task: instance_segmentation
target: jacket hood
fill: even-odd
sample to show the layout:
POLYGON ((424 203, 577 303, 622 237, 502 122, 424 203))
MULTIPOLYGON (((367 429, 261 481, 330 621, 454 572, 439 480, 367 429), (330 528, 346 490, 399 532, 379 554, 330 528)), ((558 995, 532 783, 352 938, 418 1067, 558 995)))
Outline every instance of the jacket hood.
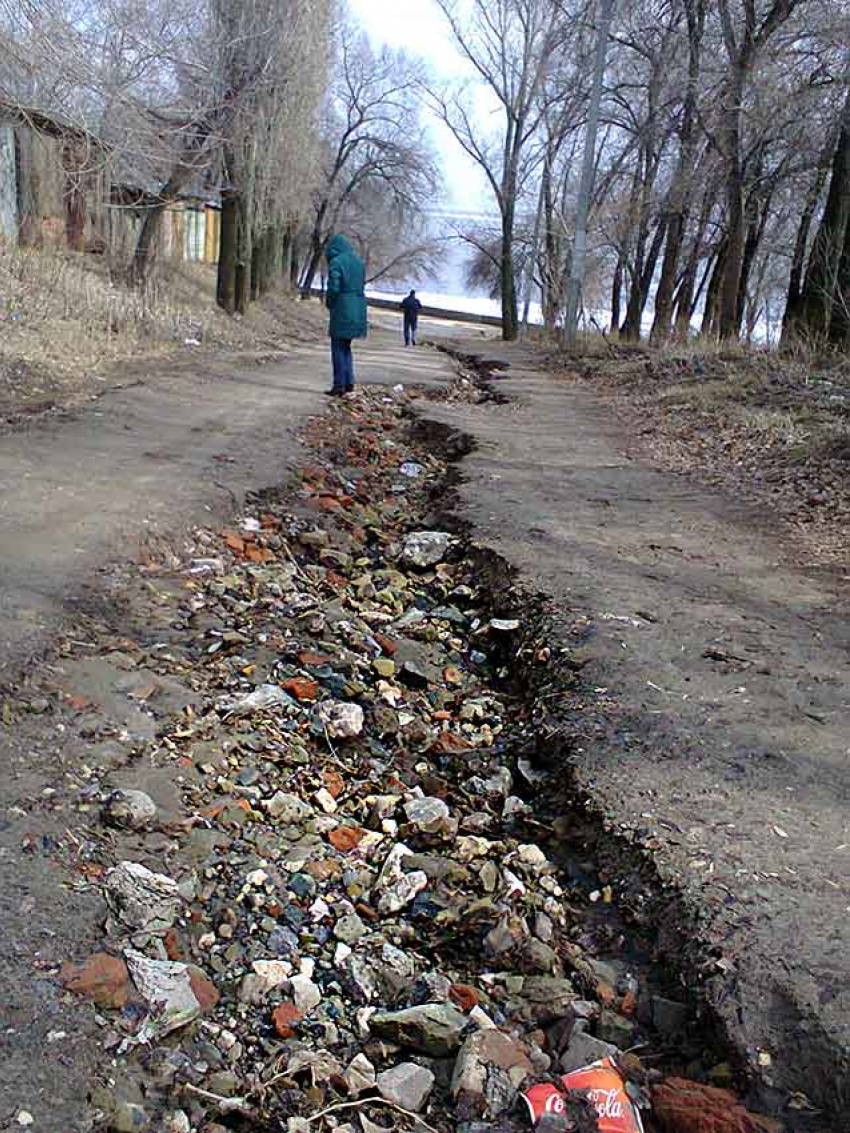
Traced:
POLYGON ((325 253, 326 258, 328 261, 341 254, 353 252, 353 247, 345 236, 338 234, 333 237, 328 244, 325 253))

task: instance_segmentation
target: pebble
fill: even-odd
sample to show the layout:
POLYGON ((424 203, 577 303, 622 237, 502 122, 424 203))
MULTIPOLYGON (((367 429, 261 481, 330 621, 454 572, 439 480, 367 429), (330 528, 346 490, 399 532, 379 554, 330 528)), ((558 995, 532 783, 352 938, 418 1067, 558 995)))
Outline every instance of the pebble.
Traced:
POLYGON ((357 704, 338 701, 325 701, 316 706, 316 718, 320 726, 330 738, 342 739, 358 737, 362 731, 364 724, 364 716, 363 709, 357 704))
POLYGON ((394 1012, 379 1012, 372 1016, 369 1022, 370 1030, 377 1036, 389 1039, 399 1045, 436 1057, 446 1057, 454 1053, 461 1044, 463 1035, 468 1025, 468 1019, 449 1003, 420 1005, 394 1012))
POLYGON ((333 932, 336 938, 346 944, 352 945, 366 934, 367 930, 361 918, 357 914, 353 913, 342 917, 335 924, 333 932))
POLYGON ((367 1090, 374 1088, 376 1080, 376 1071, 374 1065, 364 1054, 360 1053, 354 1057, 342 1075, 349 1093, 355 1098, 367 1090))
POLYGON ((307 1015, 322 1002, 322 993, 318 986, 306 975, 295 975, 289 982, 290 991, 296 1006, 302 1014, 307 1015))
POLYGON ((411 1112, 420 1112, 433 1089, 436 1079, 434 1074, 426 1068, 414 1063, 409 1062, 400 1064, 377 1075, 376 1083, 380 1095, 385 1099, 411 1112))
POLYGON ((127 1102, 120 1102, 116 1108, 110 1122, 110 1129, 116 1133, 146 1133, 151 1127, 150 1117, 144 1108, 140 1105, 127 1102))
POLYGON ((141 829, 151 824, 157 815, 157 808, 150 796, 141 790, 119 789, 111 792, 104 804, 104 819, 110 824, 131 829, 141 829))
POLYGON ((442 561, 451 545, 452 539, 448 533, 431 531, 419 531, 408 534, 403 541, 400 558, 403 563, 422 568, 434 565, 442 561))
POLYGON ((302 823, 314 815, 313 808, 296 795, 278 791, 265 804, 265 808, 271 816, 285 825, 296 825, 302 823))

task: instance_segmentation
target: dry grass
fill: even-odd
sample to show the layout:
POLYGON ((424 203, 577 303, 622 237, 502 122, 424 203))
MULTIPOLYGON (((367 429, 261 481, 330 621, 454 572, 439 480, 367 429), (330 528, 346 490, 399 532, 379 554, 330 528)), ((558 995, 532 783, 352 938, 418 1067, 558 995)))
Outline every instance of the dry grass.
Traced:
POLYGON ((253 305, 246 319, 228 317, 215 306, 215 269, 206 265, 175 262, 162 264, 154 283, 143 293, 132 290, 111 278, 106 261, 61 250, 12 249, 0 252, 0 415, 8 417, 21 410, 30 412, 46 404, 73 402, 98 382, 100 389, 123 360, 186 354, 187 350, 275 351, 294 338, 315 337, 323 324, 320 310, 281 294, 253 305))
POLYGON ((645 424, 633 441, 635 453, 643 451, 668 468, 695 474, 706 482, 762 504, 794 535, 788 547, 809 566, 845 566, 850 556, 850 357, 837 354, 817 354, 799 347, 789 353, 696 341, 659 350, 630 344, 624 350, 612 343, 606 356, 597 349, 579 364, 567 363, 569 372, 588 381, 595 389, 609 393, 626 408, 629 421, 638 418, 645 424))

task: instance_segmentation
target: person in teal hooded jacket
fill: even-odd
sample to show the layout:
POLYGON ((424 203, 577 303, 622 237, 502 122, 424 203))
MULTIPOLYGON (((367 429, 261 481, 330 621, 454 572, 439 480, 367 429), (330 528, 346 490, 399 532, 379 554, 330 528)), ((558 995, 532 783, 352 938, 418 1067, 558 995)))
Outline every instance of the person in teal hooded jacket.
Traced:
POLYGON ((362 261, 346 238, 341 235, 334 235, 328 244, 325 253, 328 264, 326 299, 328 309, 333 371, 333 386, 328 395, 339 396, 354 390, 354 369, 351 343, 353 339, 367 337, 367 308, 365 296, 365 269, 362 261))

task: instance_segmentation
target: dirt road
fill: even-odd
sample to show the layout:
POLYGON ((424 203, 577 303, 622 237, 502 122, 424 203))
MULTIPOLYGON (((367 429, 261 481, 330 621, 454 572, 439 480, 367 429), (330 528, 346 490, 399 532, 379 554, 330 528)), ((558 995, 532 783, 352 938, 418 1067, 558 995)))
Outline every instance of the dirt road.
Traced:
MULTIPOLYGON (((296 451, 294 431, 308 415, 321 409, 328 382, 327 344, 322 341, 297 348, 276 362, 262 364, 250 357, 212 362, 192 360, 153 372, 140 363, 127 369, 124 383, 84 409, 47 420, 26 430, 0 438, 0 638, 5 646, 0 662, 0 683, 27 654, 33 654, 82 594, 80 588, 105 560, 135 554, 140 544, 179 530, 194 517, 230 514, 233 494, 281 480, 296 451)), ((444 363, 428 352, 405 356, 398 343, 383 333, 355 351, 362 379, 395 383, 402 358, 408 381, 427 382, 444 363)))
POLYGON ((846 1066, 850 1043, 850 929, 850 840, 847 712, 850 634, 846 617, 846 580, 805 577, 784 565, 785 550, 766 517, 680 477, 625 458, 626 434, 602 396, 535 370, 533 358, 519 348, 488 347, 488 356, 511 361, 510 373, 496 385, 513 400, 510 406, 435 407, 433 415, 472 434, 479 447, 464 463, 463 509, 480 540, 519 567, 526 584, 551 596, 566 635, 579 617, 590 618, 591 636, 576 655, 590 658, 582 680, 596 705, 583 724, 576 766, 617 822, 653 837, 666 876, 682 881, 711 915, 710 934, 728 977, 719 982, 717 1010, 767 1076, 806 1093, 815 1106, 846 1101, 846 1066))

